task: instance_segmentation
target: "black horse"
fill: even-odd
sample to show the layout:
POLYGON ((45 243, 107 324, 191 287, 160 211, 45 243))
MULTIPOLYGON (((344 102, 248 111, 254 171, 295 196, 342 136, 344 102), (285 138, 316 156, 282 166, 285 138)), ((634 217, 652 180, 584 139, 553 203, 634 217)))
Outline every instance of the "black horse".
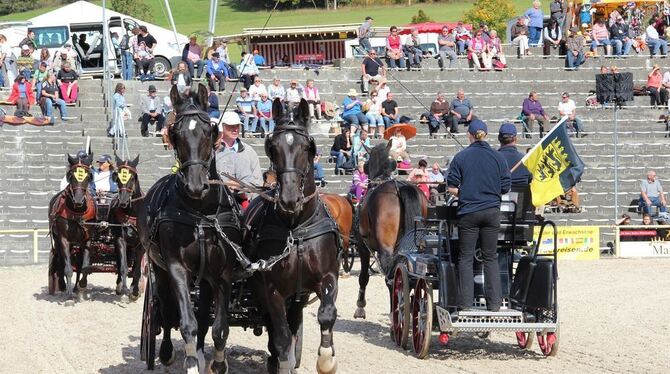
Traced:
POLYGON ((77 270, 76 284, 80 288, 86 288, 85 279, 79 282, 79 278, 83 268, 87 266, 89 245, 91 232, 85 223, 96 219, 94 202, 89 192, 89 184, 92 178, 91 170, 92 156, 90 154, 83 158, 68 155, 69 168, 66 177, 69 185, 51 199, 49 206, 49 227, 52 243, 49 265, 49 294, 54 294, 57 288, 65 291, 66 299, 70 302, 74 297, 74 287, 72 282, 73 268, 77 270), (77 264, 72 264, 73 254, 77 250, 79 254, 77 264))
POLYGON ((257 197, 247 210, 245 221, 245 247, 251 260, 266 260, 270 270, 257 272, 250 280, 259 305, 265 314, 269 339, 268 346, 271 356, 268 361, 268 372, 291 373, 300 363, 299 351, 303 320, 303 309, 311 292, 315 292, 321 301, 317 317, 321 328, 321 342, 318 352, 317 373, 334 373, 337 367, 333 345, 332 332, 337 315, 335 304, 338 290, 338 252, 341 248, 338 229, 318 195, 313 174, 313 161, 316 151, 314 139, 308 134, 309 110, 307 102, 303 99, 294 113, 284 113, 280 100, 274 100, 272 110, 273 116, 278 125, 265 141, 265 152, 270 159, 278 176, 277 187, 273 193, 274 203, 267 201, 267 197, 257 197))
POLYGON ((139 284, 141 276, 141 264, 144 251, 138 234, 136 221, 138 213, 137 207, 144 206, 138 201, 144 199, 137 173, 137 166, 139 162, 139 155, 133 160, 123 160, 116 156, 116 170, 112 176, 118 187, 118 196, 113 203, 110 215, 111 230, 117 255, 117 272, 116 293, 125 297, 129 296, 132 301, 138 299, 140 291, 139 284), (131 284, 132 292, 129 292, 127 285, 128 271, 128 254, 133 255, 132 268, 133 279, 131 284))
POLYGON ((227 189, 221 184, 210 183, 210 179, 218 179, 215 163, 215 144, 219 135, 217 126, 211 124, 206 111, 208 104, 206 87, 200 84, 197 90, 191 90, 188 96, 181 96, 174 85, 169 94, 176 112, 175 124, 169 128, 169 138, 175 150, 180 166, 176 173, 159 179, 147 193, 143 202, 146 206, 138 216, 138 227, 143 245, 148 252, 155 275, 156 285, 160 308, 160 320, 163 336, 159 357, 164 366, 171 364, 175 357, 170 335, 171 328, 179 328, 185 343, 186 356, 184 365, 188 372, 201 372, 205 369, 204 340, 210 320, 209 314, 213 296, 215 302, 215 315, 212 334, 215 347, 210 370, 215 373, 227 373, 227 364, 224 350, 229 331, 227 310, 231 284, 237 278, 236 259, 231 248, 231 243, 239 244, 241 240, 239 221, 232 198, 227 189), (190 290, 198 290, 197 315, 194 310, 190 294, 190 290))

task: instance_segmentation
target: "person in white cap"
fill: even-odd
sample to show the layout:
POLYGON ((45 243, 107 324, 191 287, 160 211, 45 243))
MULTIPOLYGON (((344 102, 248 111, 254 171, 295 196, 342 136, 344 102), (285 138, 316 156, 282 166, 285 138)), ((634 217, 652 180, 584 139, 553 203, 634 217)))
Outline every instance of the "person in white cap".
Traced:
MULTIPOLYGON (((257 154, 251 146, 243 142, 239 139, 241 122, 238 114, 232 111, 228 111, 223 114, 219 130, 220 134, 219 142, 216 155, 216 167, 218 173, 224 172, 243 182, 259 186, 263 185, 262 173, 260 163, 257 154)), ((238 187, 238 184, 222 176, 227 185, 234 190, 238 187)), ((246 198, 238 195, 243 200, 246 198)))

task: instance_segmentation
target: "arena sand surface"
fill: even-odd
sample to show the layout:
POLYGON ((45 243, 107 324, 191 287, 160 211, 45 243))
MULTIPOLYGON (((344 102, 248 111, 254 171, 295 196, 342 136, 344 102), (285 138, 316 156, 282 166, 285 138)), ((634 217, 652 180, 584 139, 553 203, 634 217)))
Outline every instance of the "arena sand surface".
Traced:
MULTIPOLYGON (((468 334, 453 336, 446 347, 440 346, 434 333, 429 356, 424 360, 417 360, 411 352, 397 349, 388 337, 387 294, 381 276, 372 276, 368 291, 367 320, 353 320, 358 285, 356 276, 341 278, 337 305, 339 314, 334 337, 340 373, 442 373, 446 372, 483 373, 564 372, 579 373, 629 372, 666 373, 670 371, 669 317, 670 303, 670 260, 649 259, 645 260, 603 260, 592 262, 560 262, 559 298, 561 325, 560 351, 556 358, 544 358, 535 344, 529 352, 519 349, 512 334, 495 333, 487 340, 468 334)), ((0 352, 0 373, 136 373, 145 371, 145 364, 139 360, 139 339, 142 302, 121 303, 113 291, 114 278, 110 275, 92 275, 89 279, 89 299, 65 307, 62 295, 48 296, 45 289, 46 266, 0 268, 2 345, 0 352)), ((232 327, 228 347, 230 373, 264 373, 266 356, 266 336, 256 337, 249 331, 232 327)), ((314 373, 319 334, 315 303, 305 310, 305 340, 300 373, 314 373)), ((182 373, 183 344, 179 333, 172 335, 178 350, 177 361, 169 369, 157 364, 156 373, 182 373)), ((212 342, 208 335, 207 353, 211 354, 212 342)))

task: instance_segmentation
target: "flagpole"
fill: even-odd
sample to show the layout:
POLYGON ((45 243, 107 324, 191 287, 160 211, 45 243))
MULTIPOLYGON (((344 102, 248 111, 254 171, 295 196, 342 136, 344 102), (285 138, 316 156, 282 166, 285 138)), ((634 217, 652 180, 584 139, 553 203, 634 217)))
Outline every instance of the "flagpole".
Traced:
POLYGON ((568 116, 564 116, 559 121, 544 137, 540 139, 540 141, 527 152, 520 161, 515 164, 511 169, 510 172, 514 172, 518 167, 522 165, 525 160, 534 152, 537 147, 541 146, 543 140, 552 134, 559 126, 560 125, 568 119, 568 116))

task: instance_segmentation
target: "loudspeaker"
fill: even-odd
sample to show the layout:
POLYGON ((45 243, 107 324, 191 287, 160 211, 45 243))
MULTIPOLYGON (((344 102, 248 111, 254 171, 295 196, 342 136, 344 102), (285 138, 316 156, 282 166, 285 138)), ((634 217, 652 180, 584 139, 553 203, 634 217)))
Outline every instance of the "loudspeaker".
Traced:
POLYGON ((628 72, 627 73, 605 74, 596 74, 596 90, 598 102, 602 103, 609 102, 615 102, 620 103, 633 100, 633 77, 632 73, 628 72))

